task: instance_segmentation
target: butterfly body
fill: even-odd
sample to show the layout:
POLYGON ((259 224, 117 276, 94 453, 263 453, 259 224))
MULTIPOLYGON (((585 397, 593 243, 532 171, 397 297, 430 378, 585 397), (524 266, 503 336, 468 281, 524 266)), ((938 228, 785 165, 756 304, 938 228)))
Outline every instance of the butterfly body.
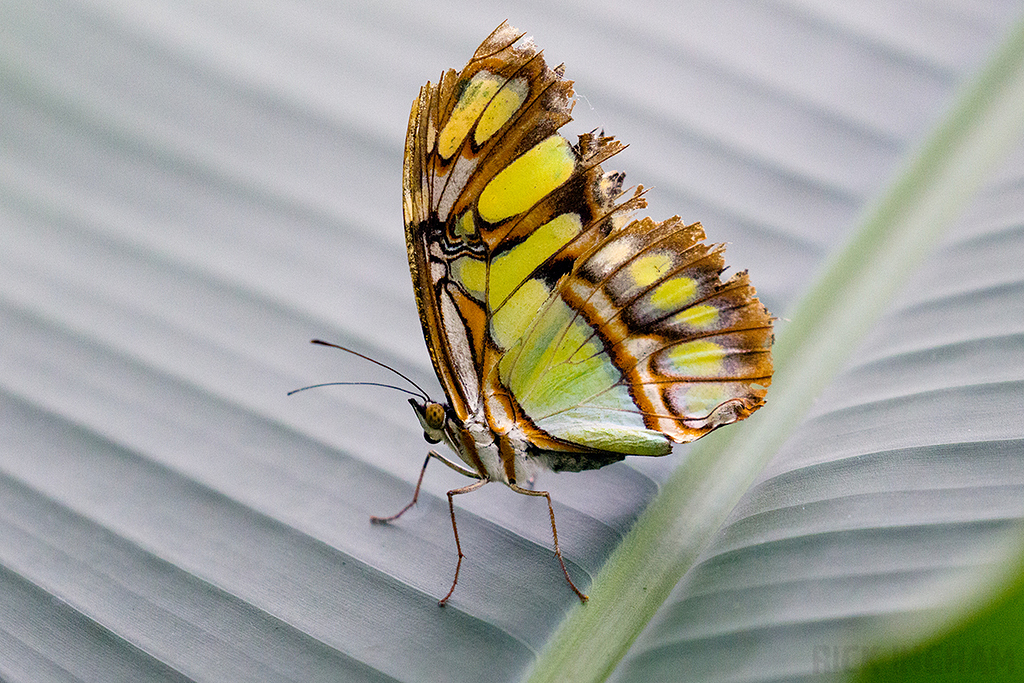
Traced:
POLYGON ((502 482, 520 493, 548 497, 556 550, 561 563, 549 494, 523 487, 539 469, 574 471, 598 468, 632 455, 660 456, 671 452, 672 444, 691 441, 721 426, 745 418, 762 405, 771 377, 772 321, 743 271, 723 283, 723 246, 705 244, 702 226, 672 218, 659 222, 632 215, 646 206, 642 186, 623 192, 623 173, 604 171, 601 165, 625 146, 603 133, 584 133, 575 145, 556 131, 571 119, 572 83, 562 78, 562 67, 549 68, 534 44, 504 23, 484 41, 462 72, 446 71, 436 85, 426 84, 412 105, 405 151, 404 208, 409 263, 425 338, 446 401, 410 400, 429 443, 443 442, 458 455, 462 465, 432 451, 429 456, 478 481, 448 494, 461 561, 452 497, 491 481, 502 482))
POLYGON ((490 481, 513 485, 520 481, 528 481, 537 473, 537 462, 527 454, 529 445, 513 424, 508 426, 508 432, 501 434, 495 432, 494 423, 488 420, 483 411, 472 414, 464 423, 451 414, 450 407, 442 404, 409 399, 423 427, 426 440, 432 443, 444 442, 470 468, 474 476, 490 481), (433 408, 435 415, 426 415, 433 408))

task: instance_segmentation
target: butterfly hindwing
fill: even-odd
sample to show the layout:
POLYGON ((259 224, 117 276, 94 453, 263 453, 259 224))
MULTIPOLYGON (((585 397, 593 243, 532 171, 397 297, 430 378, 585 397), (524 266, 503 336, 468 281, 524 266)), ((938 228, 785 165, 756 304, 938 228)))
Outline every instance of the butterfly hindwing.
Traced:
POLYGON ((604 134, 585 134, 573 145, 556 130, 570 119, 573 91, 560 68, 550 69, 534 45, 504 23, 481 46, 462 72, 447 71, 436 86, 428 83, 412 106, 404 172, 407 243, 419 309, 431 356, 451 406, 460 420, 483 410, 494 435, 517 433, 553 469, 587 469, 633 454, 660 455, 670 451, 671 442, 693 441, 716 427, 746 417, 760 406, 771 376, 771 321, 743 272, 722 283, 722 247, 704 244, 702 227, 679 221, 632 220, 632 212, 645 206, 641 188, 622 194, 622 174, 603 172, 601 164, 624 147, 604 134))

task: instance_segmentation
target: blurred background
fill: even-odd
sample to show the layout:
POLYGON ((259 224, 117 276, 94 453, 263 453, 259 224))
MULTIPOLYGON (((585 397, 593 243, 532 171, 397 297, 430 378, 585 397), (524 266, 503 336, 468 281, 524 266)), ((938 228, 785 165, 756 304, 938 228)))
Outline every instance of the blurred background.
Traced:
MULTIPOLYGON (((426 447, 404 397, 378 388, 337 388, 285 397, 292 388, 329 380, 392 380, 358 359, 307 344, 314 336, 344 344, 391 364, 440 397, 420 332, 405 255, 399 178, 409 107, 421 84, 464 64, 489 31, 506 19, 533 37, 551 64, 563 62, 579 96, 567 137, 601 127, 630 146, 609 165, 650 189, 649 215, 701 221, 713 242, 727 242, 731 268, 749 270, 762 299, 785 327, 787 310, 995 48, 1021 11, 1018 2, 835 2, 807 0, 696 2, 347 2, 276 0, 265 2, 0 1, 0 678, 6 680, 466 680, 518 678, 575 599, 556 570, 544 506, 494 486, 458 502, 466 564, 451 606, 437 610, 456 562, 443 492, 462 483, 443 467, 428 473, 420 505, 393 528, 370 527, 367 516, 394 512, 409 499, 426 447)), ((586 584, 683 454, 548 479, 570 568, 586 584)))

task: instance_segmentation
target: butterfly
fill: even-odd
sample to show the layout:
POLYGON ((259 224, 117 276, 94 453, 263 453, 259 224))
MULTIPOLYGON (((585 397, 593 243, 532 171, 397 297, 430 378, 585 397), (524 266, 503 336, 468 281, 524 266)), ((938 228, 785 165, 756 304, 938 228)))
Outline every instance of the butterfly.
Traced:
POLYGON ((580 135, 575 145, 557 132, 570 118, 575 94, 562 66, 551 69, 531 39, 504 22, 485 39, 463 70, 444 72, 437 84, 426 83, 413 103, 405 147, 403 182, 407 251, 424 337, 446 400, 437 402, 424 395, 409 400, 429 442, 446 444, 458 461, 431 450, 425 458, 411 503, 393 516, 373 518, 375 522, 393 522, 416 503, 427 465, 433 458, 475 481, 447 493, 458 558, 451 589, 438 603, 444 606, 455 590, 463 557, 452 499, 498 481, 520 494, 547 499, 555 553, 567 582, 582 602, 588 598, 571 579, 560 550, 550 493, 532 488, 535 474, 542 469, 573 472, 599 468, 632 455, 659 456, 670 453, 673 443, 690 442, 722 426, 746 418, 761 406, 772 375, 772 320, 743 271, 722 282, 724 246, 707 244, 700 223, 686 224, 677 216, 661 222, 632 216, 646 205, 643 186, 623 191, 624 173, 604 171, 601 165, 625 147, 601 131, 580 135))

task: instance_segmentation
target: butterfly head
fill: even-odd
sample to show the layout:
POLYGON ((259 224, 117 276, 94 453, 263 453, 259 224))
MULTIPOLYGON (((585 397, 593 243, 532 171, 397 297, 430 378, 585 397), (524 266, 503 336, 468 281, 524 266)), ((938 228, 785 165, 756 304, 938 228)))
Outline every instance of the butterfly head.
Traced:
POLYGON ((410 397, 409 402, 424 430, 424 438, 428 443, 435 444, 444 440, 446 432, 449 427, 449 411, 445 405, 428 399, 422 400, 410 397))

